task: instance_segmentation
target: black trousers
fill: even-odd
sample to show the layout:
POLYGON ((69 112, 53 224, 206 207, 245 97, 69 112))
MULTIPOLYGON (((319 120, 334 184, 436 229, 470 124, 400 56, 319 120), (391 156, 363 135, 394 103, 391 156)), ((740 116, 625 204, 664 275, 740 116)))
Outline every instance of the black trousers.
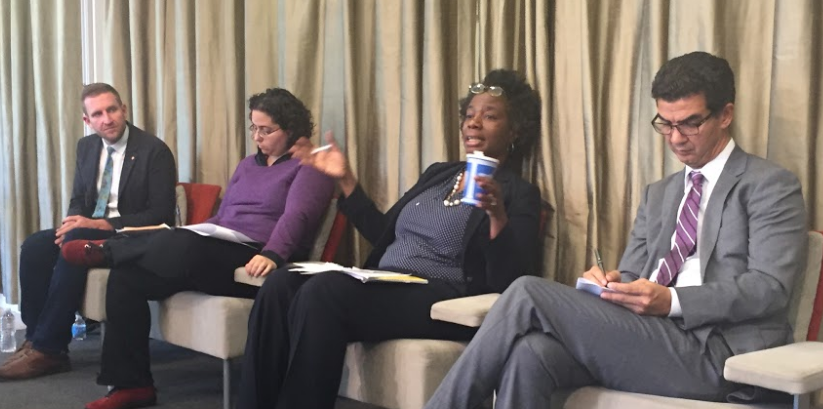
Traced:
POLYGON ((469 340, 477 329, 430 319, 431 304, 464 295, 454 287, 442 281, 432 280, 427 285, 374 283, 364 284, 343 274, 334 272, 305 276, 282 269, 273 272, 259 291, 250 317, 238 406, 239 409, 333 408, 341 379, 342 369, 347 343, 360 341, 373 342, 401 338, 469 340))
POLYGON ((115 256, 108 282, 106 299, 107 319, 106 335, 103 344, 101 371, 97 380, 99 384, 125 388, 143 387, 154 385, 150 370, 149 337, 151 321, 147 300, 161 300, 178 292, 193 290, 215 295, 249 298, 254 298, 258 287, 235 283, 233 276, 234 269, 248 262, 259 251, 248 246, 200 236, 187 230, 178 229, 141 235, 130 238, 111 240, 109 244, 115 256), (129 246, 131 241, 132 249, 142 248, 143 254, 138 256, 133 250, 128 259, 117 259, 118 246, 129 246))
MULTIPOLYGON (((80 307, 86 288, 88 268, 70 265, 62 256, 59 247, 53 242, 56 240, 55 229, 48 229, 33 234, 26 239, 21 247, 20 261, 21 311, 23 320, 27 327, 26 339, 32 342, 35 349, 44 353, 56 354, 68 351, 68 346, 71 339, 71 327, 75 318, 75 313, 80 307)), ((74 240, 91 240, 104 239, 113 235, 114 231, 80 228, 76 228, 65 234, 64 244, 74 240)))

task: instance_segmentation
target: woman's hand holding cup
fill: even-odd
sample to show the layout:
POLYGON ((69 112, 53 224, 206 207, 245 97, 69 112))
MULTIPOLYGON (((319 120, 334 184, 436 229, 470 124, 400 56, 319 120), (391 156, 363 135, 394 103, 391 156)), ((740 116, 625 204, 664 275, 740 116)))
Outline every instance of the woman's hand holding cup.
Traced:
POLYGON ((477 201, 476 206, 486 211, 490 218, 490 238, 493 240, 506 225, 508 221, 508 217, 505 209, 505 205, 502 199, 502 194, 499 183, 489 176, 475 176, 474 180, 476 181, 477 185, 482 191, 476 194, 477 201))

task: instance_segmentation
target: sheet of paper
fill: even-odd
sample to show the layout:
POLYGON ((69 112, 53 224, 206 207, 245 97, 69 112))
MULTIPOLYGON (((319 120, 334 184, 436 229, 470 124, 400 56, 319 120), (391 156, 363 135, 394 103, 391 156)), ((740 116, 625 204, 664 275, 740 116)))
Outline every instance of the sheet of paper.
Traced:
POLYGON ((408 283, 425 284, 429 282, 426 279, 402 273, 378 270, 361 269, 356 267, 345 267, 335 263, 325 262, 295 262, 290 270, 306 275, 309 275, 332 271, 341 272, 361 281, 362 282, 387 282, 408 283))
POLYGON ((189 225, 179 227, 180 229, 184 229, 192 231, 202 236, 212 237, 227 241, 243 244, 254 243, 255 241, 244 234, 243 233, 214 224, 210 223, 203 223, 199 224, 189 225))
POLYGON ((133 227, 127 226, 122 229, 116 231, 119 233, 124 232, 132 232, 145 231, 165 229, 171 229, 171 227, 164 223, 162 224, 149 226, 133 227))
POLYGON ((577 279, 576 285, 576 289, 590 293, 599 297, 602 292, 616 292, 610 288, 602 287, 598 284, 592 281, 582 277, 577 279))

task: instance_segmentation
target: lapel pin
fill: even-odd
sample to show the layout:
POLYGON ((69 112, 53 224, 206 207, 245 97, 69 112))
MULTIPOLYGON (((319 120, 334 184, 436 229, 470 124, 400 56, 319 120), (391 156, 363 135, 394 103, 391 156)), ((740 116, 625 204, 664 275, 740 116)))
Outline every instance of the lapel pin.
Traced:
POLYGON ((135 158, 134 156, 131 156, 131 157, 132 162, 135 158))

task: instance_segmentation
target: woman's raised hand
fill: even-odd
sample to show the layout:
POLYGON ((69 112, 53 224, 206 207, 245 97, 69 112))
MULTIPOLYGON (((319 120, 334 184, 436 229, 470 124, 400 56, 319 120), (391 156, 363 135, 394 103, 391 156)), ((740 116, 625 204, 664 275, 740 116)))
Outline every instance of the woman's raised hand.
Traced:
POLYGON ((331 131, 326 131, 325 136, 328 145, 318 148, 313 145, 309 139, 304 137, 299 138, 290 150, 294 158, 299 159, 302 165, 312 166, 321 172, 330 176, 336 179, 340 179, 344 177, 348 171, 348 163, 346 157, 337 145, 331 131))
POLYGON ((340 150, 335 141, 331 131, 327 131, 325 134, 327 145, 319 148, 315 147, 308 138, 302 137, 298 139, 289 151, 295 158, 300 160, 302 165, 311 166, 323 173, 331 177, 336 179, 344 196, 347 197, 353 192, 357 185, 357 181, 354 175, 351 171, 345 154, 340 150))

